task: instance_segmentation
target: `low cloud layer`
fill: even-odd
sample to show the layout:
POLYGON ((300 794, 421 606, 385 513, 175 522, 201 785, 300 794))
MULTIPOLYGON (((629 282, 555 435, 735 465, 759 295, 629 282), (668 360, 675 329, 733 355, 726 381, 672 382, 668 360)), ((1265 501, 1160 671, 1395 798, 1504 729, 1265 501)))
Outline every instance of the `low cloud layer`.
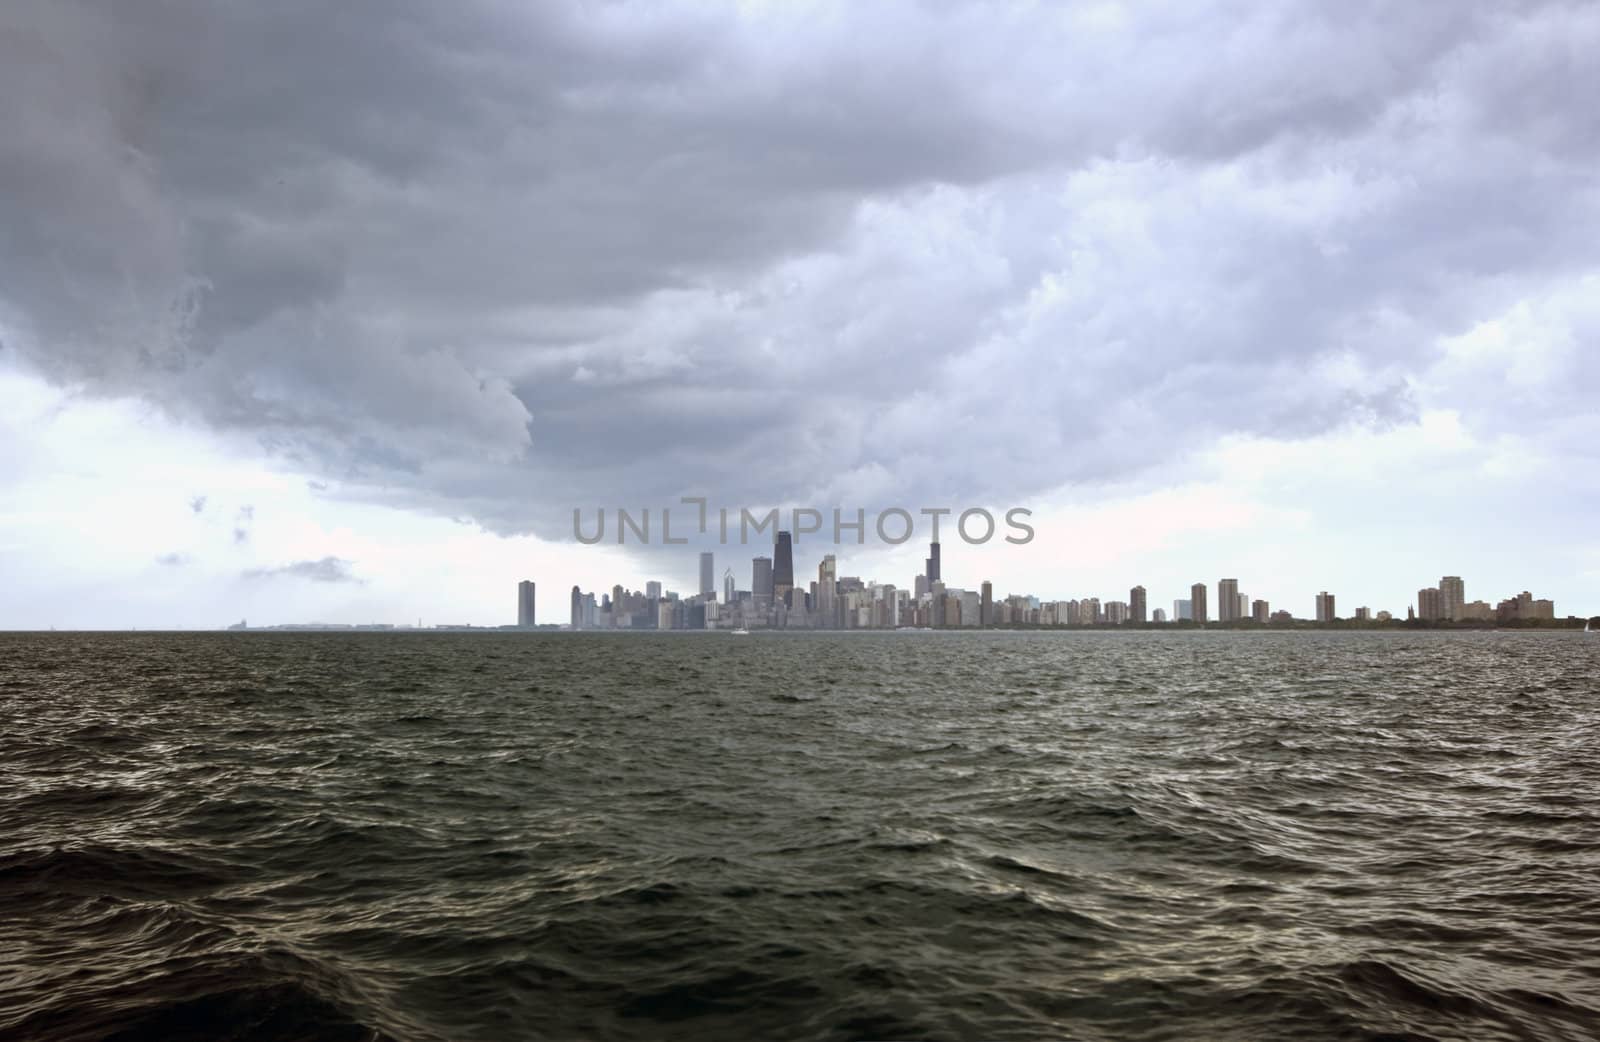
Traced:
POLYGON ((282 578, 299 579, 320 583, 358 583, 362 581, 352 573, 352 562, 329 556, 316 560, 306 560, 271 568, 253 569, 243 572, 242 577, 251 580, 262 580, 282 578))
MULTIPOLYGON (((1454 410, 1470 428, 1516 424, 1583 467, 1596 462, 1592 407, 1600 391, 1595 242, 1600 240, 1600 8, 1578 3, 1359 5, 1333 18, 1322 3, 1105 4, 1005 9, 986 4, 650 5, 117 3, 23 1, 0 12, 0 334, 50 378, 100 394, 138 396, 221 431, 247 434, 320 481, 380 501, 564 539, 573 506, 648 505, 700 493, 726 503, 989 503, 1171 468, 1223 434, 1296 440, 1343 427, 1408 425, 1426 408, 1454 410)), ((335 558, 266 573, 348 582, 335 558)))

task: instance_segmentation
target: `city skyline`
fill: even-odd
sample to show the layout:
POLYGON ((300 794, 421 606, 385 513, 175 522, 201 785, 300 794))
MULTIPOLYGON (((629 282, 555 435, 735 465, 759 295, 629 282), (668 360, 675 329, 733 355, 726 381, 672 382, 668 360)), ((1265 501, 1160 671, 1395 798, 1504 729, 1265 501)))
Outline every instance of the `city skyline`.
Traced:
MULTIPOLYGON (((1465 601, 1465 582, 1460 576, 1443 576, 1435 587, 1423 587, 1402 611, 1361 605, 1341 615, 1336 594, 1324 589, 1313 595, 1313 611, 1308 617, 1241 590, 1238 578, 1216 579, 1215 614, 1206 582, 1190 584, 1189 598, 1175 600, 1172 614, 1148 612, 1148 590, 1142 585, 1130 586, 1126 597, 1042 597, 1032 591, 995 594, 991 580, 982 579, 976 590, 945 581, 941 543, 934 540, 909 586, 862 576, 840 576, 838 553, 822 552, 814 582, 784 586, 774 583, 770 557, 752 556, 749 589, 738 590, 732 568, 725 569, 727 582, 720 597, 708 581, 715 555, 707 550, 699 553, 700 593, 684 596, 654 580, 637 592, 618 584, 599 594, 572 586, 569 619, 560 627, 573 630, 856 629, 1138 625, 1186 622, 1201 625, 1261 625, 1308 622, 1513 624, 1557 620, 1554 602, 1525 590, 1495 601, 1465 601)), ((774 556, 793 558, 792 533, 779 529, 774 538, 774 556)))

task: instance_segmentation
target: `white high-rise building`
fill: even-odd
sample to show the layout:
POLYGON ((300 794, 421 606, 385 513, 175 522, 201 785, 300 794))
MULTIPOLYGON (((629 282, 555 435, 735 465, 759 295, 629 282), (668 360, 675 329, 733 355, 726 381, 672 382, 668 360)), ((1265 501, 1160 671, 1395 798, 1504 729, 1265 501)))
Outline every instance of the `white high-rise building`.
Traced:
POLYGON ((533 628, 536 624, 536 585, 533 581, 525 580, 518 584, 518 620, 517 624, 519 628, 533 628))
POLYGON ((824 627, 838 625, 836 601, 837 579, 837 565, 835 555, 829 554, 824 556, 819 566, 815 603, 814 608, 824 627))
POLYGON ((1466 603, 1464 593, 1464 582, 1459 576, 1444 576, 1439 582, 1439 612, 1440 618, 1451 621, 1461 621, 1463 617, 1463 610, 1466 603))
POLYGON ((1173 621, 1189 620, 1193 621, 1193 612, 1192 601, 1187 599, 1175 599, 1173 603, 1173 621))

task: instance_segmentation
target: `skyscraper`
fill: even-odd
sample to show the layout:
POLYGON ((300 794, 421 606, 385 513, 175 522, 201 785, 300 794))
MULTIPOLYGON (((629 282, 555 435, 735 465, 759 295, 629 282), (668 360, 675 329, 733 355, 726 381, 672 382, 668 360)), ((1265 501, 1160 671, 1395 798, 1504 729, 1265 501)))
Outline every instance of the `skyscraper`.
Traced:
POLYGON ((728 569, 725 573, 724 578, 724 586, 723 599, 724 603, 730 605, 734 603, 736 596, 736 590, 735 579, 732 570, 728 569))
POLYGON ((1441 590, 1437 588, 1425 588, 1418 591, 1416 610, 1416 617, 1426 621, 1435 621, 1442 618, 1442 601, 1441 590))
POLYGON ((815 602, 816 611, 823 627, 832 627, 838 624, 836 600, 837 580, 837 564, 835 555, 829 554, 824 556, 819 565, 815 602))
POLYGON ((930 585, 941 581, 941 555, 939 542, 935 541, 930 543, 930 554, 926 561, 926 573, 930 585))
POLYGON ((1147 590, 1142 586, 1135 586, 1130 590, 1129 607, 1129 621, 1136 623, 1144 623, 1148 621, 1147 610, 1147 590))
POLYGON ((1199 624, 1208 623, 1207 598, 1207 587, 1205 583, 1197 583, 1192 585, 1190 602, 1193 621, 1199 624))
POLYGON ((1217 621, 1222 622, 1237 621, 1239 617, 1238 610, 1238 583, 1236 579, 1221 579, 1218 583, 1218 600, 1217 621))
POLYGON ((756 556, 752 563, 752 595, 758 607, 765 608, 771 607, 774 596, 774 572, 772 560, 764 556, 756 556))
POLYGON ((1192 600, 1186 599, 1175 599, 1173 603, 1173 621, 1194 620, 1192 600))
POLYGON ((518 628, 533 628, 536 624, 536 585, 533 581, 525 580, 518 584, 518 628))
POLYGON ((704 551, 699 554, 699 593, 703 596, 709 596, 715 594, 714 558, 713 551, 704 551))
POLYGON ((773 595, 778 598, 784 598, 794 587, 793 555, 791 532, 779 531, 776 536, 775 551, 773 561, 773 595))
POLYGON ((1330 622, 1335 621, 1336 617, 1334 596, 1326 591, 1320 591, 1316 597, 1316 622, 1330 622))
POLYGON ((995 623, 993 608, 992 583, 986 579, 980 586, 980 614, 979 621, 981 626, 989 626, 995 623))
POLYGON ((570 603, 570 625, 573 630, 583 629, 584 625, 584 599, 579 586, 575 585, 571 588, 570 603))
POLYGON ((1464 581, 1458 576, 1444 576, 1439 582, 1439 617, 1451 621, 1461 621, 1463 617, 1463 608, 1465 604, 1464 589, 1464 581))
POLYGON ((662 594, 662 584, 658 581, 650 581, 646 583, 645 592, 647 599, 654 601, 660 601, 662 594))
POLYGON ((1269 621, 1270 615, 1270 609, 1269 602, 1263 599, 1256 599, 1253 603, 1253 615, 1254 621, 1261 624, 1265 624, 1269 621))

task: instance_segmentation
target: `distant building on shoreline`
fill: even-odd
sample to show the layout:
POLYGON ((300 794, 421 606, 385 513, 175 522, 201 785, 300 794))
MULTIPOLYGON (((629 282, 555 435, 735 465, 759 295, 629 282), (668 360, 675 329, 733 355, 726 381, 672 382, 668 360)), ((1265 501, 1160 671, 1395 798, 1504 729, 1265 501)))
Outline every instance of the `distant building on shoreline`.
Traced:
POLYGON ((699 593, 703 596, 715 595, 714 553, 710 551, 700 552, 699 561, 699 593))
POLYGON ((536 584, 529 580, 522 580, 518 586, 518 616, 517 627, 526 629, 536 627, 536 584))
POLYGON ((1219 580, 1217 587, 1217 621, 1225 623, 1239 620, 1238 601, 1238 580, 1229 578, 1219 580))
POLYGON ((1435 586, 1418 590, 1416 609, 1416 618, 1423 621, 1437 621, 1444 618, 1442 607, 1443 599, 1440 589, 1435 586))
POLYGON ((1451 621, 1462 621, 1465 602, 1463 580, 1458 576, 1445 576, 1440 579, 1439 588, 1440 601, 1439 606, 1440 618, 1451 621))
POLYGON ((1496 621, 1503 623, 1540 620, 1552 620, 1556 617, 1553 601, 1546 599, 1534 599, 1530 592, 1524 591, 1514 597, 1501 601, 1496 610, 1496 621))

